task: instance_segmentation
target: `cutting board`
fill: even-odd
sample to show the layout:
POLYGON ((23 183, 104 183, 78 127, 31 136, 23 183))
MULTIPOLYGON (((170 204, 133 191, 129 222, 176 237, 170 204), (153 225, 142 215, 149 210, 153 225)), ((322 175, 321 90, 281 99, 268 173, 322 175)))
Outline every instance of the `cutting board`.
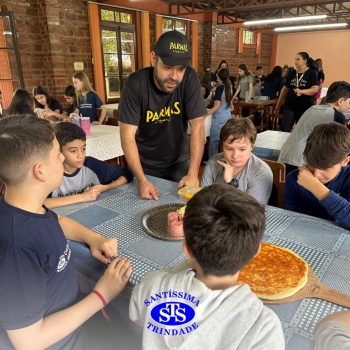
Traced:
POLYGON ((308 265, 308 280, 305 286, 299 291, 293 295, 289 297, 277 300, 273 300, 261 299, 264 304, 276 304, 287 303, 306 298, 317 298, 325 300, 345 307, 350 308, 350 296, 342 293, 333 289, 328 287, 321 283, 315 274, 310 265, 308 265))

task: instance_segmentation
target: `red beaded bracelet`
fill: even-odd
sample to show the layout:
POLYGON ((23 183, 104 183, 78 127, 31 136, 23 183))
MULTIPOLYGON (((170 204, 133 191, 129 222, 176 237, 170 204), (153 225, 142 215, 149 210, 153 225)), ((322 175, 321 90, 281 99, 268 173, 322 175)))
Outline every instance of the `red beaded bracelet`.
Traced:
POLYGON ((111 321, 109 317, 104 308, 105 307, 107 306, 107 303, 101 293, 96 290, 92 290, 92 294, 93 293, 98 296, 98 297, 101 301, 103 305, 103 309, 102 307, 101 311, 104 317, 109 323, 112 329, 113 329, 113 326, 111 321))

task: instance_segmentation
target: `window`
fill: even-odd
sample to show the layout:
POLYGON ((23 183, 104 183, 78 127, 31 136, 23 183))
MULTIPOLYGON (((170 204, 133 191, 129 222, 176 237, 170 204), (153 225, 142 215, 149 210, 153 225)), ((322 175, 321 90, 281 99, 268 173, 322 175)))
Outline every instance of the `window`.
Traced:
POLYGON ((116 11, 112 10, 101 9, 101 36, 104 72, 105 87, 107 99, 107 103, 117 101, 120 97, 123 85, 129 75, 137 69, 136 58, 136 51, 135 28, 133 24, 135 22, 133 13, 116 11))
POLYGON ((186 35, 187 27, 186 21, 184 21, 176 19, 172 19, 165 17, 163 19, 163 33, 168 31, 175 30, 179 31, 180 32, 185 35, 186 35))
POLYGON ((19 88, 25 88, 24 83, 17 41, 16 31, 15 30, 13 13, 9 12, 0 12, 0 89, 2 92, 2 103, 5 108, 11 103, 13 92, 19 88))
POLYGON ((243 30, 243 44, 250 45, 255 45, 256 43, 255 33, 252 31, 247 30, 243 30))

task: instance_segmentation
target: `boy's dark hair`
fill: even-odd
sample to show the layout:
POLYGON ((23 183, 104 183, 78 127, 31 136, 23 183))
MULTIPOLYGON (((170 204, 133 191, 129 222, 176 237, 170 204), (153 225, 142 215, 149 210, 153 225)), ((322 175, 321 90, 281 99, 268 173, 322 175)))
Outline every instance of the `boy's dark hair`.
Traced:
POLYGON ((47 158, 52 148, 52 143, 54 139, 54 132, 52 127, 48 121, 37 117, 26 115, 18 115, 0 118, 0 157, 1 161, 0 172, 0 181, 7 185, 16 185, 21 183, 26 178, 31 162, 34 157, 41 158, 47 158))
POLYGON ((347 99, 350 98, 350 85, 348 82, 344 81, 337 81, 332 83, 329 87, 326 95, 326 99, 327 103, 334 103, 338 101, 341 98, 347 99))
POLYGON ((308 137, 303 155, 307 164, 322 170, 330 168, 342 162, 350 153, 350 131, 343 125, 336 122, 332 122, 330 123, 325 123, 317 125, 308 137))
POLYGON ((220 132, 220 142, 224 142, 228 139, 230 144, 237 140, 239 140, 245 137, 249 140, 252 145, 254 144, 257 136, 257 132, 255 127, 252 121, 248 118, 230 118, 222 128, 220 132))
POLYGON ((193 197, 188 203, 184 217, 184 225, 185 239, 195 258, 205 274, 211 274, 218 276, 233 275, 239 271, 254 257, 258 250, 263 235, 265 230, 265 214, 264 207, 257 202, 253 197, 231 186, 223 184, 214 184, 204 188, 196 194, 193 197))
POLYGON ((256 65, 256 70, 260 70, 264 68, 260 65, 258 65, 257 67, 256 65))
POLYGON ((77 125, 73 123, 66 122, 62 122, 55 125, 54 130, 57 139, 60 145, 61 150, 63 146, 69 142, 71 142, 76 140, 80 140, 85 141, 86 139, 86 134, 82 128, 81 128, 77 125))

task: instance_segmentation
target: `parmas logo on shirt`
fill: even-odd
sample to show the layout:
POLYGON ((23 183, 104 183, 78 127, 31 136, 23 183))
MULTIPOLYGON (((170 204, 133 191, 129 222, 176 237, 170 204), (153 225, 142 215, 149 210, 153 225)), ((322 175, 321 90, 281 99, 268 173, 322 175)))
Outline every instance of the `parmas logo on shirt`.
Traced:
POLYGON ((197 323, 192 321, 195 317, 196 309, 201 301, 194 296, 185 292, 171 290, 167 291, 163 291, 152 295, 143 302, 149 309, 149 313, 152 320, 147 322, 146 328, 151 331, 160 335, 169 336, 185 335, 193 331, 198 328, 197 323))
POLYGON ((175 102, 173 106, 174 107, 167 106, 169 107, 164 107, 159 111, 153 111, 147 110, 146 118, 146 122, 148 123, 153 122, 157 124, 158 123, 166 122, 170 121, 172 115, 176 115, 180 114, 181 111, 179 107, 180 103, 179 102, 175 102))

